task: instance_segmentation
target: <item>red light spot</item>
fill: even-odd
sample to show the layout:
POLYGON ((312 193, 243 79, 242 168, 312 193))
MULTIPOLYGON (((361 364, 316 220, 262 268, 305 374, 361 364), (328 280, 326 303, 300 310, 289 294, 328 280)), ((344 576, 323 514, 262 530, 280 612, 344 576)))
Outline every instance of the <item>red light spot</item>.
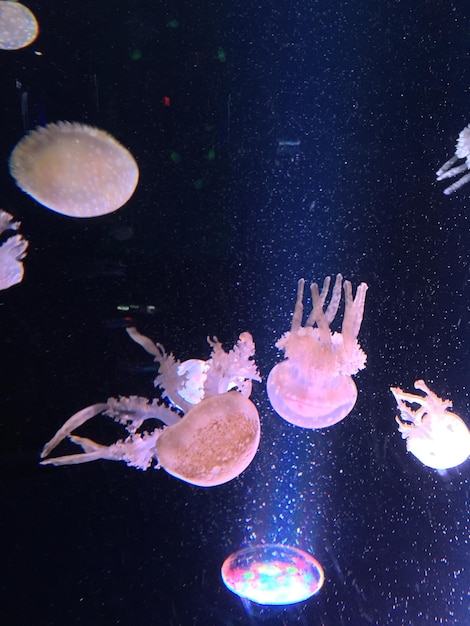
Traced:
POLYGON ((164 106, 169 107, 170 105, 170 97, 168 96, 164 96, 163 100, 164 106))

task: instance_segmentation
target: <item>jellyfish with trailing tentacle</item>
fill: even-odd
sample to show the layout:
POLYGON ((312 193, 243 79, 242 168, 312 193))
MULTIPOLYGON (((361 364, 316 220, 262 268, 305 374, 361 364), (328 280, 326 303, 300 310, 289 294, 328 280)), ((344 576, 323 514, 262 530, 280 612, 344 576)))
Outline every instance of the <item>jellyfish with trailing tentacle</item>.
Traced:
POLYGON ((419 395, 405 392, 397 387, 392 387, 391 391, 395 398, 400 415, 396 417, 399 430, 406 442, 407 450, 417 457, 419 461, 428 467, 441 470, 458 466, 470 456, 470 432, 463 420, 448 409, 452 408, 452 401, 441 399, 432 392, 423 380, 419 380, 414 383, 414 387, 425 395, 419 395))
MULTIPOLYGON (((28 241, 24 239, 20 233, 7 238, 0 246, 0 290, 3 290, 21 282, 24 274, 24 269, 22 261, 25 257, 28 246, 28 241)), ((0 234, 12 230, 17 231, 20 227, 20 222, 15 222, 13 216, 6 211, 0 210, 0 234)))
POLYGON ((449 195, 457 190, 470 181, 470 124, 460 132, 456 146, 455 154, 436 172, 437 181, 448 179, 463 173, 464 175, 444 190, 444 194, 449 195), (464 160, 463 163, 458 164, 459 160, 464 160))
POLYGON ((253 380, 261 381, 253 358, 255 347, 250 333, 243 332, 231 351, 226 352, 217 339, 207 339, 213 351, 208 361, 192 359, 182 363, 166 352, 161 344, 156 344, 133 328, 127 328, 129 336, 152 355, 160 368, 154 383, 161 391, 161 400, 150 400, 137 396, 110 398, 107 402, 89 406, 72 416, 43 448, 41 464, 63 465, 83 463, 99 459, 122 461, 133 467, 144 470, 151 466, 162 467, 173 476, 197 486, 215 486, 230 481, 246 469, 255 456, 260 441, 260 423, 257 409, 249 398, 253 380), (99 413, 114 419, 126 429, 127 436, 108 447, 71 433, 99 413), (66 438, 80 446, 84 453, 45 459, 66 438), (165 427, 148 427, 148 420, 159 420, 165 427))
POLYGON ((366 355, 360 347, 357 340, 363 316, 367 284, 361 282, 353 299, 352 286, 348 280, 344 282, 345 307, 341 333, 331 332, 330 327, 335 318, 340 303, 344 277, 338 273, 326 312, 324 308, 330 285, 330 277, 325 278, 321 294, 316 283, 311 284, 313 309, 302 327, 304 279, 299 280, 297 295, 290 331, 286 332, 275 345, 285 353, 285 359, 271 370, 267 383, 267 391, 272 407, 285 420, 297 426, 316 429, 331 426, 346 417, 354 407, 357 397, 357 389, 351 377, 365 367, 366 355))

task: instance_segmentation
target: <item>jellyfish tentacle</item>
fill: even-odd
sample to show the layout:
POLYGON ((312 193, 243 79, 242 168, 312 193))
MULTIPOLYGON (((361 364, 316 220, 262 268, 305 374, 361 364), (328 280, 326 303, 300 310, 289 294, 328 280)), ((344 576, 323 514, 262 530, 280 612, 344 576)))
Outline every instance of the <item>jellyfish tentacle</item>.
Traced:
POLYGON ((132 340, 138 344, 148 353, 156 358, 160 358, 162 355, 162 350, 160 344, 155 344, 152 340, 138 332, 138 330, 134 327, 127 327, 126 330, 127 333, 132 340))
MULTIPOLYGON (((456 146, 455 154, 442 165, 436 172, 437 181, 448 179, 463 173, 470 169, 470 124, 460 132, 456 146), (466 161, 456 166, 457 162, 462 159, 466 161)), ((443 191, 444 195, 450 195, 464 185, 470 181, 470 171, 443 191)))
POLYGON ((321 293, 319 293, 318 286, 315 282, 311 284, 311 293, 313 304, 313 310, 309 317, 309 320, 312 316, 317 325, 321 343, 325 348, 329 349, 331 345, 331 335, 330 328, 323 311, 324 299, 325 301, 324 291, 326 280, 321 293))
POLYGON ((342 274, 338 273, 336 277, 335 283, 330 301, 330 302, 325 313, 325 317, 329 325, 333 322, 336 316, 339 306, 341 299, 341 291, 343 278, 342 274))
POLYGON ((446 195, 450 195, 468 182, 470 181, 470 172, 464 176, 445 189, 443 193, 446 195))
POLYGON ((317 317, 320 309, 323 314, 323 309, 329 289, 331 279, 328 275, 324 280, 321 292, 320 292, 317 284, 313 282, 310 286, 310 293, 311 291, 313 305, 311 313, 309 315, 305 324, 305 327, 310 326, 314 326, 317 321, 317 317), (315 299, 313 298, 313 294, 312 289, 315 289, 315 299), (316 310, 315 306, 316 302, 318 305, 316 310))
POLYGON ((49 455, 54 448, 62 441, 74 430, 88 421, 93 417, 101 413, 108 408, 108 403, 97 403, 81 410, 71 416, 57 432, 51 440, 45 444, 40 455, 43 458, 49 455))
POLYGON ((355 298, 353 298, 352 291, 352 286, 350 281, 345 281, 344 285, 345 303, 345 308, 342 327, 342 333, 345 346, 349 351, 353 346, 358 336, 362 321, 365 303, 366 292, 368 287, 365 283, 361 283, 357 288, 355 298))
POLYGON ((305 281, 302 277, 298 282, 296 302, 294 308, 291 324, 291 332, 297 332, 302 325, 303 309, 303 298, 305 281))

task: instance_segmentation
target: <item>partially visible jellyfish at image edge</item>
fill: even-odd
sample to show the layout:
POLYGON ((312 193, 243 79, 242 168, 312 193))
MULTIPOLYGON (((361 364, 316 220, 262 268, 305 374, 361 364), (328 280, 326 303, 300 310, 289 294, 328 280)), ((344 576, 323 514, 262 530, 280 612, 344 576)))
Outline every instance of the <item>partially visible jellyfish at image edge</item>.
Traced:
POLYGON ((67 216, 83 218, 101 216, 115 211, 124 205, 133 195, 139 179, 139 168, 132 154, 112 136, 105 131, 83 124, 60 121, 43 127, 38 127, 23 137, 14 148, 9 159, 10 172, 19 187, 45 207, 67 216))
POLYGON ((330 326, 334 320, 340 303, 344 277, 338 273, 327 310, 323 310, 330 286, 330 277, 326 277, 320 294, 317 283, 310 284, 313 309, 302 327, 304 279, 299 280, 296 300, 290 331, 286 332, 275 345, 285 353, 285 359, 271 370, 267 383, 267 391, 272 407, 285 420, 297 426, 315 429, 332 426, 347 416, 353 408, 357 399, 357 388, 351 377, 365 367, 366 355, 359 345, 357 339, 362 322, 367 288, 366 282, 360 284, 353 299, 351 282, 344 281, 345 306, 341 333, 331 332, 330 326))
POLYGON ((12 0, 0 0, 0 50, 17 50, 25 47, 34 42, 37 37, 39 30, 38 23, 33 13, 25 6, 12 0))
POLYGON ((153 356, 159 367, 159 372, 153 384, 162 391, 160 401, 135 396, 111 398, 106 402, 89 406, 72 416, 43 448, 41 465, 60 465, 79 464, 99 459, 123 461, 129 466, 144 470, 153 465, 157 468, 163 467, 169 474, 194 485, 206 487, 220 485, 236 477, 249 466, 257 451, 260 439, 260 422, 257 409, 249 399, 253 380, 261 381, 254 360, 255 345, 249 332, 242 333, 233 348, 227 354, 217 339, 207 339, 213 351, 208 361, 193 359, 180 363, 172 354, 167 354, 161 344, 156 344, 133 328, 127 328, 128 335, 153 356), (125 428, 128 436, 109 446, 102 445, 91 440, 70 433, 100 413, 113 419, 125 428), (82 448, 83 453, 45 459, 65 437, 82 448), (162 428, 144 423, 148 420, 160 420, 166 427, 162 428))
POLYGON ((297 548, 280 544, 261 544, 242 549, 234 553, 225 560, 221 569, 222 580, 228 589, 240 597, 262 605, 287 605, 307 600, 319 591, 324 581, 324 574, 322 566, 313 556, 297 548))
POLYGON ((460 133, 457 141, 455 154, 436 172, 437 181, 441 181, 461 174, 465 174, 458 180, 444 190, 443 194, 450 195, 470 181, 470 125, 467 125, 460 133), (457 164, 458 160, 465 160, 463 163, 457 164))
MULTIPOLYGON (((0 246, 0 290, 3 290, 21 282, 24 275, 24 269, 22 261, 25 257, 28 246, 28 241, 23 238, 21 234, 16 234, 7 238, 0 246)), ((6 211, 0 210, 0 234, 11 230, 18 231, 21 223, 17 221, 15 223, 13 216, 6 211)))
POLYGON ((431 468, 441 470, 453 468, 465 462, 470 455, 470 432, 465 423, 459 416, 448 410, 452 407, 452 401, 441 399, 432 392, 423 380, 417 380, 414 384, 415 389, 422 391, 424 395, 419 395, 405 392, 397 387, 392 387, 391 391, 395 398, 400 415, 396 417, 399 430, 406 442, 407 450, 411 453, 424 465, 431 468))

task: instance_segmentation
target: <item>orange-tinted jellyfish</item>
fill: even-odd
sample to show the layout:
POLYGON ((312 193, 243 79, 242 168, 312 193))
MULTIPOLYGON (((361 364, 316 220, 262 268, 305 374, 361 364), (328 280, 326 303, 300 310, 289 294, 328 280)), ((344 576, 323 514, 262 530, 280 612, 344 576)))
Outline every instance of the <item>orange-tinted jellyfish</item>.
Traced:
POLYGON ((357 389, 351 376, 365 367, 366 355, 358 344, 357 339, 363 316, 367 284, 361 282, 353 299, 351 282, 344 281, 345 307, 341 333, 331 332, 330 326, 335 318, 340 303, 343 280, 342 274, 338 274, 333 289, 331 299, 326 311, 323 310, 330 286, 330 277, 325 278, 321 294, 316 283, 311 284, 313 308, 304 326, 302 326, 304 279, 299 280, 296 302, 290 331, 286 332, 275 345, 285 353, 286 358, 271 370, 267 383, 267 391, 272 406, 279 415, 292 424, 306 428, 322 428, 330 426, 344 419, 354 407, 357 397, 357 389))
POLYGON ((20 140, 12 152, 9 161, 10 172, 20 188, 45 207, 62 214, 73 217, 94 217, 114 212, 125 204, 133 194, 139 179, 139 171, 136 161, 129 151, 105 131, 79 123, 59 122, 45 127, 39 127, 29 133, 20 140))

